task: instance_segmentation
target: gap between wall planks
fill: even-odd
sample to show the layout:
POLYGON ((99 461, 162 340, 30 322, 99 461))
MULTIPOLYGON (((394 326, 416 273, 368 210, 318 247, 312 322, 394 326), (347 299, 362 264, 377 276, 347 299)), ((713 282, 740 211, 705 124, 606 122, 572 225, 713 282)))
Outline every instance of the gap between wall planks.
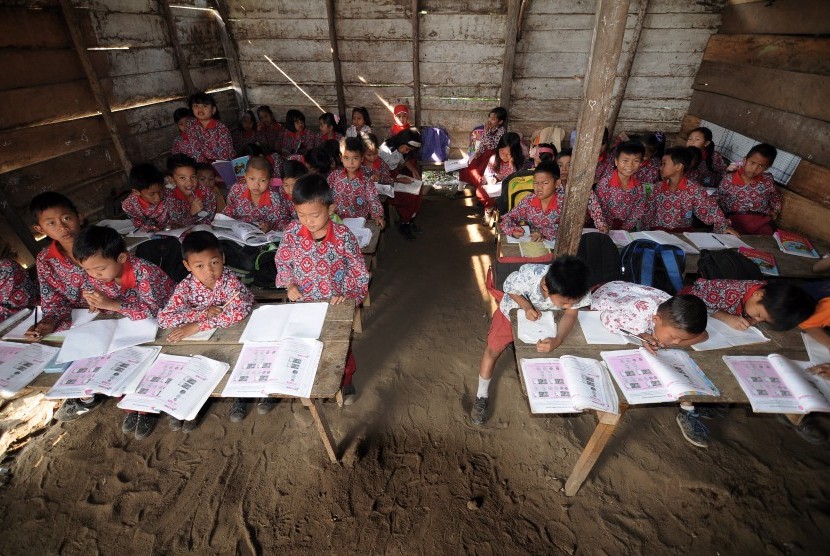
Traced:
POLYGON ((186 58, 179 40, 174 18, 168 0, 157 0, 158 5, 166 27, 169 40, 173 48, 176 59, 183 79, 185 97, 193 94, 196 90, 191 76, 186 58))
POLYGON ((571 166, 555 249, 555 256, 576 254, 582 233, 589 198, 594 182, 594 177, 604 129, 610 107, 610 101, 616 79, 616 70, 621 53, 629 0, 598 0, 594 26, 591 54, 588 65, 582 102, 577 125, 577 144, 573 146, 574 154, 571 166))
POLYGON ((345 94, 341 67, 336 28, 336 16, 334 0, 326 0, 326 9, 329 31, 329 36, 331 51, 331 56, 334 69, 338 111, 341 118, 346 117, 345 94))
POLYGON ((517 36, 519 32, 519 17, 521 12, 522 0, 508 0, 508 11, 505 26, 505 39, 503 65, 500 93, 500 105, 509 111, 512 98, 512 89, 514 68, 516 52, 517 36))
POLYGON ((412 45, 413 59, 412 63, 413 83, 413 107, 415 115, 414 122, 415 127, 421 128, 421 90, 420 67, 420 13, 419 0, 412 0, 412 12, 411 16, 412 34, 412 45))
POLYGON ((625 96, 631 72, 636 56, 645 19, 649 6, 650 0, 638 0, 637 9, 637 15, 622 74, 619 78, 618 91, 614 99, 614 104, 608 119, 606 126, 609 130, 611 136, 616 136, 616 127, 619 115, 625 96))

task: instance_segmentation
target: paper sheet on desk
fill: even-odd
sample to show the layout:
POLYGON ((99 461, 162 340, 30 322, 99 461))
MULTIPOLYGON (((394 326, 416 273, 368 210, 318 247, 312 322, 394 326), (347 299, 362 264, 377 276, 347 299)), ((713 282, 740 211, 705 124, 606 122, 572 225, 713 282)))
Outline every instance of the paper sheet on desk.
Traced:
POLYGON ((697 351, 703 351, 727 348, 766 342, 770 340, 757 327, 751 327, 744 331, 734 329, 727 324, 715 318, 709 318, 706 327, 709 337, 706 341, 693 345, 692 348, 697 351))
POLYGON ((134 346, 155 341, 158 328, 157 321, 153 318, 144 319, 135 321, 125 318, 119 319, 106 319, 98 320, 70 329, 67 333, 56 362, 61 363, 105 355, 122 348, 134 346))
MULTIPOLYGON (((35 315, 32 311, 27 309, 28 315, 3 337, 4 340, 22 340, 26 339, 25 332, 34 325, 35 315)), ((92 313, 87 309, 72 309, 71 317, 72 321, 70 329, 83 325, 92 321, 99 315, 96 313, 92 313)), ((43 338, 43 340, 50 341, 63 341, 69 330, 53 333, 43 338)), ((43 313, 39 306, 37 309, 37 316, 39 321, 43 319, 43 313)))
POLYGON ((807 334, 803 332, 801 334, 808 356, 809 360, 813 365, 817 365, 825 363, 830 363, 830 350, 807 334))
POLYGON ((263 305, 254 310, 240 338, 238 343, 253 342, 271 342, 287 338, 302 338, 319 339, 328 309, 328 303, 293 303, 278 305, 263 305))
POLYGON ((549 338, 555 338, 557 333, 557 326, 555 322, 551 311, 541 311, 539 320, 531 321, 527 318, 524 310, 517 311, 518 337, 523 343, 534 344, 538 341, 549 338))
POLYGON ((628 342, 623 335, 609 332, 602 323, 600 317, 601 311, 577 311, 578 320, 587 344, 626 345, 628 342))

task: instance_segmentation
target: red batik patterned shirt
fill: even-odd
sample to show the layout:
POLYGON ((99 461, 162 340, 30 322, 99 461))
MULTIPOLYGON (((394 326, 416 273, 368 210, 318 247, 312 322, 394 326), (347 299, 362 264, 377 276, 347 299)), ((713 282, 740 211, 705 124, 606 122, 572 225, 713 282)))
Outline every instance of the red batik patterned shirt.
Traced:
POLYGON ((251 312, 254 301, 253 295, 229 269, 226 267, 212 290, 207 288, 191 274, 178 284, 166 305, 157 315, 160 328, 169 329, 182 325, 196 322, 200 323, 199 330, 207 330, 213 328, 227 328, 246 318, 251 312), (222 313, 209 319, 206 312, 212 306, 222 306, 222 313))
POLYGON ((281 137, 282 145, 282 152, 286 154, 304 154, 310 149, 317 145, 317 134, 308 129, 305 129, 300 133, 288 131, 284 131, 281 137))
POLYGON ((657 184, 660 180, 660 175, 661 159, 657 157, 653 157, 643 162, 634 176, 641 184, 657 184))
POLYGON ((383 208, 379 200, 377 189, 371 179, 361 169, 357 170, 355 178, 349 180, 346 168, 338 168, 328 175, 327 181, 333 192, 335 209, 336 214, 343 218, 361 217, 368 218, 379 218, 383 216, 383 208))
POLYGON ((196 118, 188 118, 186 125, 187 135, 193 146, 195 156, 191 155, 198 162, 212 162, 218 160, 230 160, 234 158, 234 150, 231 132, 225 124, 213 118, 205 128, 196 118))
POLYGON ((748 184, 743 181, 743 169, 741 168, 731 174, 727 174, 720 183, 718 195, 720 205, 725 213, 756 213, 771 215, 780 213, 782 206, 782 198, 774 183, 772 175, 766 171, 748 184))
POLYGON ((494 150, 496 149, 501 138, 505 132, 504 126, 499 126, 499 127, 485 131, 473 155, 473 158, 477 157, 484 152, 490 150, 494 150))
POLYGON ((500 158, 498 154, 492 155, 485 170, 482 184, 486 183, 488 178, 492 176, 497 182, 502 180, 511 174, 517 171, 514 165, 509 162, 503 162, 500 158))
POLYGON ((502 218, 500 225, 502 232, 509 235, 516 231, 521 231, 520 223, 524 222, 530 227, 531 231, 539 231, 544 239, 551 240, 556 238, 560 221, 561 211, 564 201, 565 191, 564 187, 559 187, 552 198, 548 202, 548 206, 543 209, 541 199, 533 193, 527 195, 519 201, 517 205, 502 218))
POLYGON ((260 144, 267 153, 266 143, 260 131, 254 130, 249 130, 247 131, 239 129, 232 132, 232 141, 235 153, 241 153, 248 144, 260 144))
POLYGON ((268 189, 260 197, 258 205, 253 204, 251 192, 244 183, 235 183, 228 196, 228 203, 224 211, 225 214, 237 220, 254 224, 266 223, 270 230, 283 230, 291 220, 291 212, 284 200, 284 196, 277 191, 268 189))
POLYGON ((748 298, 756 291, 764 287, 767 282, 748 280, 731 280, 719 279, 707 280, 699 277, 690 288, 686 288, 683 293, 690 293, 704 300, 710 315, 717 311, 723 311, 730 314, 741 316, 748 298))
POLYGON ((275 282, 277 287, 287 287, 293 284, 301 291, 303 301, 315 301, 326 300, 336 296, 342 296, 360 303, 367 294, 370 275, 366 268, 357 240, 347 227, 330 221, 326 235, 320 240, 315 240, 307 228, 296 221, 288 226, 275 256, 277 274, 275 282))
POLYGON ((199 155, 198 145, 187 135, 180 135, 175 138, 171 150, 171 154, 184 154, 192 158, 196 159, 199 155))
POLYGON ((30 279, 28 273, 15 261, 7 259, 0 259, 0 320, 4 320, 22 309, 35 306, 38 300, 38 292, 36 287, 30 279))
POLYGON ((615 158, 607 151, 600 154, 595 172, 595 181, 598 181, 603 175, 611 173, 615 168, 615 158))
POLYGON ((592 293, 591 310, 601 312, 600 319, 606 329, 613 333, 620 333, 622 329, 634 334, 651 333, 653 329, 653 318, 657 311, 659 305, 670 298, 669 294, 655 288, 622 281, 613 281, 605 284, 592 293))
POLYGON ((194 195, 202 200, 203 204, 203 209, 199 213, 207 213, 200 216, 201 214, 191 215, 190 210, 190 201, 181 191, 178 187, 175 187, 166 199, 168 206, 168 210, 170 217, 170 225, 176 228, 184 227, 202 223, 209 224, 211 223, 216 213, 216 198, 214 190, 197 184, 193 191, 194 195))
POLYGON ((712 188, 717 187, 723 177, 727 167, 726 163, 722 156, 718 153, 714 152, 712 160, 712 165, 713 169, 709 170, 707 163, 707 156, 706 151, 702 151, 703 158, 698 166, 689 170, 687 177, 703 186, 712 188))
POLYGON ((63 253, 55 241, 50 246, 39 253, 36 260, 36 265, 40 290, 41 304, 45 320, 52 320, 55 325, 55 331, 66 330, 71 324, 71 309, 88 308, 88 304, 82 295, 82 291, 92 289, 90 283, 88 274, 63 253))
POLYGON ((120 285, 114 280, 107 283, 90 276, 89 281, 90 289, 97 291, 120 303, 122 309, 118 312, 132 320, 139 320, 156 316, 165 305, 173 292, 175 284, 158 266, 129 254, 123 266, 120 285))
POLYGON ((649 199, 648 206, 644 220, 647 229, 683 230, 693 228, 693 215, 706 224, 713 226, 715 232, 722 233, 730 224, 712 196, 708 195, 702 187, 684 177, 673 192, 667 180, 663 180, 653 191, 649 199))
POLYGON ((279 152, 281 149, 284 130, 278 123, 274 122, 273 126, 265 128, 264 127, 257 131, 261 141, 266 152, 279 152))
POLYGON ((610 229, 634 230, 646 211, 646 200, 642 184, 635 176, 631 177, 627 186, 622 185, 616 168, 610 173, 602 176, 596 186, 595 193, 596 203, 589 203, 589 212, 597 227, 601 227, 603 223, 610 229))
POLYGON ((138 195, 134 194, 130 194, 122 203, 122 208, 127 215, 131 218, 132 222, 135 226, 143 231, 155 231, 164 229, 170 222, 167 197, 162 190, 162 197, 160 202, 154 205, 147 202, 138 195))

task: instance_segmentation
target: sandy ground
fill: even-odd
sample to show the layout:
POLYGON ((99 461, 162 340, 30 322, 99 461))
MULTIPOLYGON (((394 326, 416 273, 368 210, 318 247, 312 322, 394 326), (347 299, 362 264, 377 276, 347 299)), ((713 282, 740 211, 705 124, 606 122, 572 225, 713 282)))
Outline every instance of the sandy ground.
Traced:
POLYGON ((494 250, 491 233, 482 226, 471 201, 432 196, 426 199, 420 223, 425 232, 416 242, 406 242, 395 232, 387 233, 372 285, 373 304, 365 313, 363 334, 356 337, 358 403, 342 410, 330 402, 324 406, 343 455, 343 465, 330 465, 305 408, 285 401, 267 416, 251 415, 238 426, 227 421, 228 402, 215 402, 200 429, 188 435, 168 431, 164 422, 145 442, 126 438, 120 431, 122 412, 111 403, 77 422, 55 425, 23 449, 11 463, 13 482, 0 490, 0 554, 333 553, 615 554, 628 553, 789 554, 826 553, 830 531, 829 447, 809 445, 767 416, 753 416, 740 407, 712 425, 713 443, 708 450, 695 449, 680 437, 673 408, 629 411, 597 466, 576 497, 566 498, 561 489, 594 425, 594 416, 544 418, 531 416, 521 392, 511 352, 501 358, 491 390, 493 415, 482 429, 471 425, 467 416, 476 386, 477 366, 488 327, 488 305, 480 284, 494 250))

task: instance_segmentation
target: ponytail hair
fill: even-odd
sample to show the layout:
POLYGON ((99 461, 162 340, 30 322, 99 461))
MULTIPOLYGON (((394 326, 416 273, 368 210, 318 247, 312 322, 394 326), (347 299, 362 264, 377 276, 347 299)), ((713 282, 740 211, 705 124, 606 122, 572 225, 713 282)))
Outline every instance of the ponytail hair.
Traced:
POLYGON ((704 127, 697 127, 690 132, 690 134, 696 132, 701 133, 708 144, 701 149, 704 153, 707 168, 710 172, 714 172, 713 161, 715 147, 713 141, 713 134, 710 128, 704 127))

